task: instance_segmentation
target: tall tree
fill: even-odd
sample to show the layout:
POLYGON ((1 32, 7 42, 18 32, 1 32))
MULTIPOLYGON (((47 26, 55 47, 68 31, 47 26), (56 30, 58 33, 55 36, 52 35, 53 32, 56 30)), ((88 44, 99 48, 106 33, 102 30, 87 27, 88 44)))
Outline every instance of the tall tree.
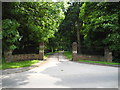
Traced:
POLYGON ((21 37, 19 38, 21 47, 24 47, 30 44, 34 44, 34 45, 44 41, 45 42, 49 40, 47 39, 53 37, 55 32, 56 32, 60 22, 63 17, 62 10, 63 6, 63 2, 31 2, 21 2, 17 3, 15 2, 11 3, 5 2, 3 4, 3 20, 7 19, 11 19, 11 20, 15 19, 20 25, 20 28, 19 26, 18 31, 21 37))
POLYGON ((10 50, 14 50, 16 47, 17 49, 16 44, 17 43, 20 36, 19 37, 19 33, 17 29, 18 29, 19 25, 19 23, 17 21, 8 19, 3 20, 3 21, 2 25, 3 23, 2 29, 3 27, 2 33, 3 31, 2 35, 3 33, 3 39, 2 37, 3 44, 2 42, 3 46, 3 50, 5 51, 10 50))
POLYGON ((120 12, 119 9, 120 7, 119 3, 114 3, 116 2, 112 3, 106 2, 107 3, 102 2, 98 3, 93 3, 93 2, 91 3, 84 3, 82 6, 80 16, 84 23, 83 26, 83 32, 85 36, 84 37, 86 40, 87 41, 91 43, 92 45, 105 46, 105 45, 114 50, 116 50, 120 48, 119 45, 119 41, 120 37, 119 30, 120 28, 118 22, 118 13, 120 12))
POLYGON ((83 36, 84 34, 84 39, 85 43, 87 46, 102 47, 107 47, 111 50, 115 52, 120 50, 120 26, 118 22, 119 21, 120 9, 119 11, 120 7, 120 3, 118 2, 96 2, 98 3, 92 2, 87 2, 83 4, 82 7, 80 11, 80 17, 83 21, 82 30, 83 36))
POLYGON ((71 48, 71 44, 75 41, 77 41, 79 44, 80 38, 79 37, 79 33, 80 29, 78 28, 80 28, 78 24, 79 24, 80 20, 79 19, 80 5, 80 3, 78 2, 73 2, 71 3, 69 2, 70 5, 65 13, 65 18, 61 24, 60 25, 58 33, 58 37, 59 35, 60 37, 59 41, 61 42, 60 45, 63 46, 65 46, 63 47, 70 50, 71 48))

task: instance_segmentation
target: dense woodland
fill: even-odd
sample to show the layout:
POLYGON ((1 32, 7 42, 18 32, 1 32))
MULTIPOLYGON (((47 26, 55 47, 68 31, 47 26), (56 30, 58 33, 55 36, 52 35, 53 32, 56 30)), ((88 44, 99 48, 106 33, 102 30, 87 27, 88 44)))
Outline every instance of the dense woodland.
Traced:
POLYGON ((78 52, 81 47, 92 48, 94 47, 99 48, 103 48, 107 47, 108 48, 113 52, 114 60, 119 60, 120 48, 120 3, 118 2, 5 2, 3 3, 2 4, 2 14, 3 42, 3 51, 14 50, 13 54, 22 53, 37 53, 38 49, 38 45, 41 41, 45 43, 45 52, 48 52, 58 50, 71 50, 73 41, 78 43, 78 52))

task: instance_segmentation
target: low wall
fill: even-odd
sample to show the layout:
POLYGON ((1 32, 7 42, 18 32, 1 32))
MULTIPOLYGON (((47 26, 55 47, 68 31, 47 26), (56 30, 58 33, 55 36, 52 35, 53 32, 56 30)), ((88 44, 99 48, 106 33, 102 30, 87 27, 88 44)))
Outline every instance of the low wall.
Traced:
POLYGON ((104 50, 104 56, 92 55, 86 55, 80 54, 80 56, 77 52, 77 43, 75 42, 73 42, 72 47, 72 51, 73 61, 76 61, 80 59, 83 60, 90 60, 99 61, 103 61, 112 62, 112 52, 107 48, 109 47, 105 47, 104 50))
POLYGON ((17 55, 9 55, 5 56, 6 61, 9 62, 19 61, 30 60, 39 59, 43 59, 43 56, 39 54, 19 54, 17 55))
POLYGON ((39 48, 39 54, 22 54, 12 55, 12 51, 8 51, 4 53, 6 61, 7 62, 13 62, 17 61, 30 60, 38 59, 39 60, 43 60, 44 58, 44 43, 40 43, 39 46, 40 50, 39 48))
POLYGON ((88 55, 79 55, 79 54, 75 56, 76 58, 76 60, 81 59, 82 60, 86 60, 99 61, 105 61, 105 60, 104 56, 100 56, 88 55))

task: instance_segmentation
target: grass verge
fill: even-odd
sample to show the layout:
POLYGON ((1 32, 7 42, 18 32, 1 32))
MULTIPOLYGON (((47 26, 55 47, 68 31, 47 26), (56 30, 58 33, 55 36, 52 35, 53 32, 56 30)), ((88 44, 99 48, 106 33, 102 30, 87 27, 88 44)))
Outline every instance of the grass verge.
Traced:
POLYGON ((111 65, 120 65, 120 63, 109 62, 103 61, 96 61, 84 60, 79 60, 77 61, 82 62, 93 63, 98 64, 111 65))
MULTIPOLYGON (((12 62, 6 63, 3 58, 3 63, 0 65, 0 69, 4 69, 2 70, 7 69, 18 68, 31 66, 31 65, 36 63, 40 61, 38 60, 30 60, 24 61, 12 62)), ((52 52, 48 53, 44 55, 44 59, 46 59, 48 56, 54 54, 52 53, 57 53, 55 52, 52 52)))
MULTIPOLYGON (((80 60, 79 58, 78 62, 85 62, 90 63, 97 64, 110 65, 120 65, 120 63, 109 62, 101 61, 96 61, 84 60, 80 60)), ((72 53, 68 51, 66 51, 62 54, 64 55, 69 59, 71 60, 72 58, 72 53)))
POLYGON ((38 60, 28 60, 26 61, 21 61, 15 62, 3 63, 4 64, 0 65, 0 69, 9 69, 12 68, 10 69, 15 68, 26 67, 31 66, 31 65, 36 63, 40 61, 38 60))
POLYGON ((64 51, 63 55, 64 55, 69 59, 71 60, 72 58, 72 52, 66 51, 64 51))

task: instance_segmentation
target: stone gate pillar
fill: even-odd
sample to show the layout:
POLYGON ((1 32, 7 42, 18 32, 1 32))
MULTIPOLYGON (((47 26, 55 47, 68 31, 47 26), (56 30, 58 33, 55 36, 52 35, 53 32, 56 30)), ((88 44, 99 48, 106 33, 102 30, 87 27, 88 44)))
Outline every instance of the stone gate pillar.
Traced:
POLYGON ((44 58, 44 42, 40 42, 42 43, 39 43, 39 52, 40 58, 38 58, 43 60, 44 58))
POLYGON ((107 48, 109 47, 105 47, 104 52, 104 57, 107 62, 112 62, 112 58, 113 60, 112 56, 112 52, 107 48))
POLYGON ((72 47, 72 51, 73 61, 76 61, 77 59, 77 43, 75 42, 73 42, 72 47))
POLYGON ((4 54, 6 62, 12 62, 13 61, 12 54, 13 51, 11 50, 7 51, 5 51, 4 54))

